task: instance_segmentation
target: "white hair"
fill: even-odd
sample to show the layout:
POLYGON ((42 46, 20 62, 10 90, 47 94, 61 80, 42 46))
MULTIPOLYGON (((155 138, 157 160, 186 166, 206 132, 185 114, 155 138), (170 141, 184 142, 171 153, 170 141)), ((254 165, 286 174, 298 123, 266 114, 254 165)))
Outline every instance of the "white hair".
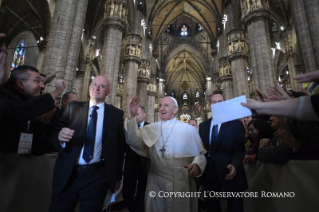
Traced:
POLYGON ((178 107, 178 105, 177 101, 174 97, 168 96, 166 96, 172 99, 174 103, 174 106, 178 107))

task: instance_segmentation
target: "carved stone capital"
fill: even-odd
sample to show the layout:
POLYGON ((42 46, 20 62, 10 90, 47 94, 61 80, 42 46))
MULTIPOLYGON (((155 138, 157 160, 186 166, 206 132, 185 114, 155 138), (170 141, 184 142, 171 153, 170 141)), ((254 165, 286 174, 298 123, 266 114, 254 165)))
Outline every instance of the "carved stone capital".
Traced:
POLYGON ((269 4, 268 0, 259 0, 255 1, 245 0, 241 0, 242 16, 243 21, 246 27, 252 23, 254 21, 262 19, 267 19, 268 21, 270 17, 270 13, 269 4))
POLYGON ((116 93, 118 93, 115 95, 119 96, 122 96, 123 94, 123 85, 121 84, 117 84, 117 89, 116 93))
POLYGON ((107 27, 119 28, 120 30, 124 30, 127 17, 127 0, 107 0, 105 4, 104 21, 104 25, 107 27))
POLYGON ((147 89, 148 91, 157 93, 157 87, 155 83, 150 82, 147 87, 147 89))
POLYGON ((147 81, 147 84, 150 80, 150 76, 151 72, 150 67, 150 61, 143 59, 142 58, 140 65, 139 64, 138 74, 138 78, 141 78, 140 81, 147 81), (144 80, 141 79, 144 78, 144 80))
POLYGON ((135 60, 139 62, 140 64, 141 60, 141 41, 142 39, 140 35, 136 34, 127 34, 125 40, 124 44, 125 50, 125 55, 124 60, 135 60))
POLYGON ((229 61, 227 56, 223 56, 225 57, 221 57, 219 60, 220 65, 219 68, 219 77, 221 77, 227 75, 231 75, 231 65, 229 61))
POLYGON ((247 39, 245 35, 245 30, 243 29, 233 29, 227 34, 228 42, 228 53, 230 62, 236 59, 241 58, 248 58, 249 52, 249 47, 247 39))

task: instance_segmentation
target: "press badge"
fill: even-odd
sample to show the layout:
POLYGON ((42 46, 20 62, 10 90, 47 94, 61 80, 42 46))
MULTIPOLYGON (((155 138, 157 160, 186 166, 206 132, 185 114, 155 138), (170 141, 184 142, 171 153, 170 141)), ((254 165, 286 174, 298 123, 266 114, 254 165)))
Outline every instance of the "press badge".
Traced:
POLYGON ((30 154, 31 152, 32 146, 33 134, 27 133, 21 133, 19 143, 18 150, 18 154, 30 154))

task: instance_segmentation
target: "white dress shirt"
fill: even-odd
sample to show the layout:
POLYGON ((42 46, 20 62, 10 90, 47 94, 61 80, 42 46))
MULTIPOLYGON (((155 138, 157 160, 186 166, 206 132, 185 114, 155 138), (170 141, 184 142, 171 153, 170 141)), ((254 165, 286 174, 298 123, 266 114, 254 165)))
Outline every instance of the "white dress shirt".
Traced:
MULTIPOLYGON (((95 140, 95 144, 93 158, 89 163, 86 163, 84 159, 82 158, 84 149, 84 144, 83 146, 79 157, 77 163, 79 165, 83 165, 95 163, 100 161, 100 159, 102 151, 102 140, 103 128, 104 112, 105 108, 105 104, 104 102, 97 105, 96 106, 100 107, 96 110, 97 114, 96 133, 95 140)), ((94 106, 94 103, 90 100, 89 107, 88 115, 88 119, 87 128, 91 117, 92 110, 92 106, 94 106)))

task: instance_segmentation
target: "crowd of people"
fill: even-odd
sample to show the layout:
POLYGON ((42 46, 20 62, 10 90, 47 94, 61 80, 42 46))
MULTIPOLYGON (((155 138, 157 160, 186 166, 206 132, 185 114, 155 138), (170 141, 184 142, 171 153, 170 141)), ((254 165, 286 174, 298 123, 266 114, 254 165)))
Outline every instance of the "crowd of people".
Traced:
MULTIPOLYGON (((73 211, 78 201, 82 211, 100 211, 103 205, 107 190, 116 191, 123 185, 122 195, 129 211, 198 211, 198 196, 184 197, 169 196, 165 198, 153 197, 150 192, 196 192, 200 189, 207 192, 241 192, 249 188, 243 163, 252 164, 258 161, 262 163, 283 164, 290 160, 319 160, 319 145, 318 141, 319 119, 318 95, 301 89, 304 92, 287 91, 278 84, 268 89, 267 95, 257 89, 259 101, 250 99, 242 105, 251 109, 254 115, 220 124, 214 124, 214 116, 198 125, 196 119, 191 119, 188 124, 179 121, 174 117, 178 111, 178 103, 174 97, 165 97, 161 100, 159 109, 160 121, 147 124, 145 108, 139 104, 136 95, 132 98, 128 106, 128 117, 124 117, 123 111, 105 103, 106 98, 110 93, 110 82, 105 76, 98 76, 93 79, 89 87, 90 101, 79 103, 77 93, 66 92, 64 80, 55 79, 58 71, 46 76, 33 67, 24 65, 13 69, 9 76, 5 45, 0 46, 0 153, 42 155, 48 153, 58 153, 54 171, 50 211, 73 211), (55 89, 51 93, 45 92, 45 84, 54 82, 55 89)), ((244 211, 243 197, 227 197, 227 211, 244 211)), ((204 196, 204 204, 207 211, 221 211, 220 197, 204 196)), ((319 82, 319 70, 311 73, 295 76, 297 82, 319 82)), ((216 104, 225 101, 224 96, 215 92, 210 98, 210 104, 216 104)), ((6 36, 0 33, 0 38, 6 36)))

